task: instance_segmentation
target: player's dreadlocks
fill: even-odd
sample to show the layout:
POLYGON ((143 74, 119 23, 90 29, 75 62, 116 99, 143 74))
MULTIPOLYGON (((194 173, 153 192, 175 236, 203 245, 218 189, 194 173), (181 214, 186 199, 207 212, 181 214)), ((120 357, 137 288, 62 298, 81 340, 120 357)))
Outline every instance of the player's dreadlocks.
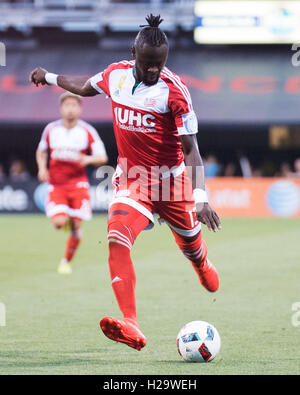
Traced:
POLYGON ((140 46, 147 44, 153 46, 160 46, 164 44, 168 46, 168 40, 166 35, 159 27, 160 23, 164 20, 159 16, 161 15, 155 16, 151 14, 145 18, 148 23, 147 25, 140 25, 143 29, 139 32, 135 40, 135 47, 140 46))

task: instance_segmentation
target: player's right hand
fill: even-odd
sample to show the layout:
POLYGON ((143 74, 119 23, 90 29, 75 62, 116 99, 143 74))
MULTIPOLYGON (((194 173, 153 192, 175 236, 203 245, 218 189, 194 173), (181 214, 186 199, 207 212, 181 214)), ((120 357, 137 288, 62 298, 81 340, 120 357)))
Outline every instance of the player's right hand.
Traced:
POLYGON ((45 78, 45 76, 47 72, 48 71, 40 67, 37 67, 31 72, 29 77, 29 81, 34 84, 38 87, 40 83, 42 85, 48 84, 45 78))
POLYGON ((213 231, 216 232, 216 231, 221 229, 221 223, 218 214, 212 209, 208 203, 197 203, 196 206, 196 216, 199 221, 207 225, 208 229, 213 231))
POLYGON ((39 181, 42 182, 48 182, 49 178, 49 174, 48 169, 39 169, 38 174, 37 176, 39 181))

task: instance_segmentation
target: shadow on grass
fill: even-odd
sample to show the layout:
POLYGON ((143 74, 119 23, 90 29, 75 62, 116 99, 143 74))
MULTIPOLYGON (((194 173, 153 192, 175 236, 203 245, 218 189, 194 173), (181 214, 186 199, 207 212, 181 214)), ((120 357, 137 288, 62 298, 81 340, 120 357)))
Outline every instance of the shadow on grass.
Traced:
POLYGON ((3 370, 8 370, 21 368, 24 370, 34 368, 68 367, 77 366, 96 366, 102 367, 122 365, 126 362, 126 366, 136 366, 142 362, 135 358, 129 361, 126 357, 122 358, 118 357, 115 359, 106 359, 105 356, 109 355, 110 351, 106 349, 98 349, 100 350, 86 351, 88 350, 80 351, 69 351, 62 353, 52 351, 50 352, 11 352, 1 353, 0 358, 0 365, 3 370))

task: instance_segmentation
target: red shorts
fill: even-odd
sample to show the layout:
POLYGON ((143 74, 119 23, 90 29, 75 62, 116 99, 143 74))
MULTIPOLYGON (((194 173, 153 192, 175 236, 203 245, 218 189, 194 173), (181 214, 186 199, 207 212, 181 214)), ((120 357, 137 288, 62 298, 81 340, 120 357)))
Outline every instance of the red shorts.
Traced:
POLYGON ((69 187, 63 186, 49 185, 48 196, 46 206, 46 213, 49 218, 53 217, 57 215, 66 215, 72 218, 82 220, 90 220, 92 216, 92 211, 90 202, 89 187, 80 185, 68 186, 69 187))
POLYGON ((119 177, 114 177, 114 196, 110 205, 111 209, 115 203, 123 203, 133 207, 149 219, 150 225, 145 229, 154 227, 154 216, 156 213, 159 217, 158 221, 162 223, 164 222, 177 233, 182 236, 191 237, 197 234, 201 229, 201 224, 196 217, 196 210, 191 181, 185 168, 183 171, 174 178, 172 174, 164 180, 150 186, 139 182, 121 182, 119 177))

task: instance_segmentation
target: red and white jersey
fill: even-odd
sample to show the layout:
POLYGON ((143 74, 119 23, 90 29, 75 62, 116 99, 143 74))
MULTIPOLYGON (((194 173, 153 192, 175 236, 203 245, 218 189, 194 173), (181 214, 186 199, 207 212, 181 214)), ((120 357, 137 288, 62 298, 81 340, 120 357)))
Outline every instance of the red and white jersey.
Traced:
POLYGON ((185 134, 195 134, 198 130, 197 119, 193 110, 190 94, 187 88, 178 76, 165 67, 161 73, 159 80, 154 86, 148 86, 143 83, 137 83, 134 76, 134 69, 135 61, 123 61, 109 65, 104 71, 97 74, 90 79, 91 86, 100 93, 104 93, 112 99, 114 129, 119 155, 119 165, 121 165, 123 158, 127 158, 127 170, 134 166, 143 166, 148 172, 152 166, 166 166, 170 168, 181 165, 184 158, 179 136, 185 134))
POLYGON ((85 168, 77 162, 81 154, 87 154, 105 156, 106 152, 104 145, 95 128, 82 120, 78 120, 77 124, 71 129, 65 128, 61 119, 48 124, 44 130, 38 148, 44 151, 49 149, 50 155, 49 170, 50 184, 55 185, 63 185, 68 186, 75 185, 81 182, 87 183, 88 179, 86 173, 85 168))

